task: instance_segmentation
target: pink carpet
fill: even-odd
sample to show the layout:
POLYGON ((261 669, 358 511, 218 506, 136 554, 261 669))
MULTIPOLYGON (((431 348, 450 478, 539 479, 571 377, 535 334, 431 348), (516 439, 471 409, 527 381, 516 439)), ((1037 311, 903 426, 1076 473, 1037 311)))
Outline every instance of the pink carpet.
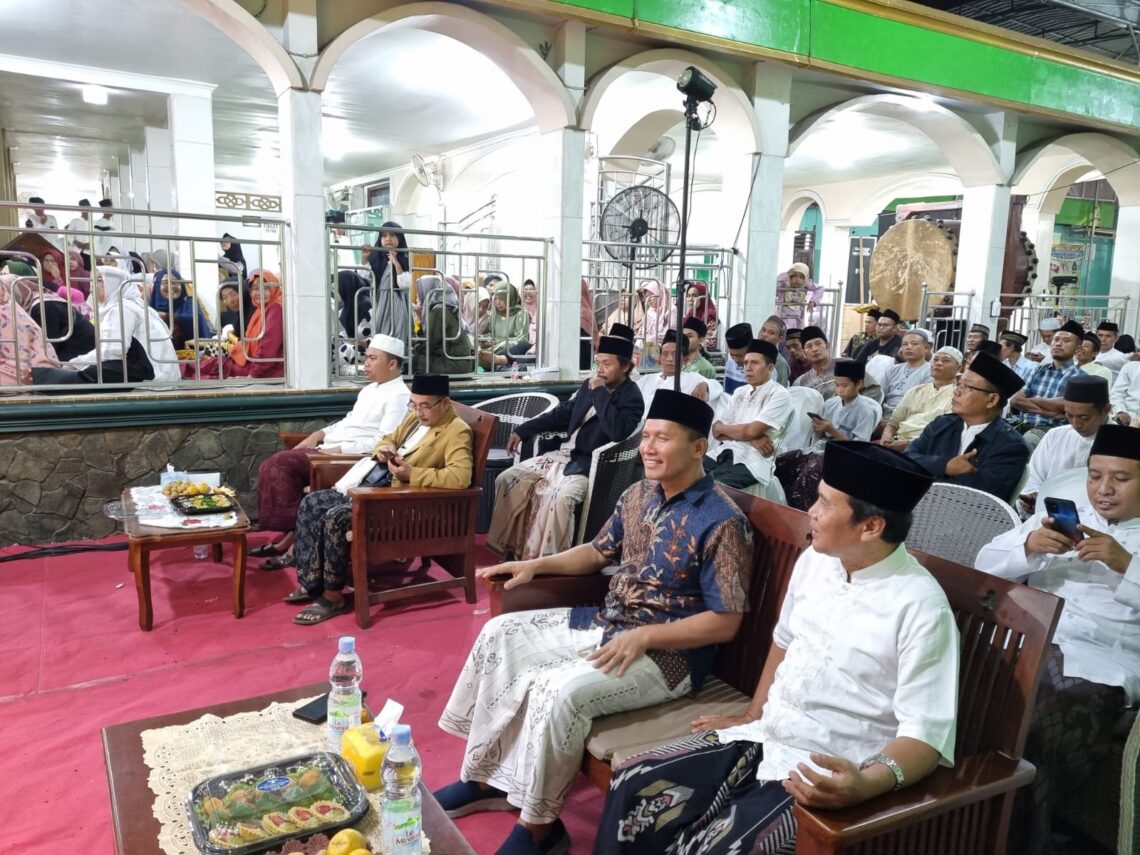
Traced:
MULTIPOLYGON (((463 742, 440 731, 435 724, 473 639, 487 618, 486 594, 473 607, 457 592, 373 609, 374 625, 359 633, 350 614, 314 627, 300 627, 290 621, 297 608, 279 602, 295 583, 291 572, 263 573, 252 563, 247 577, 245 617, 237 621, 230 612, 229 566, 194 560, 187 548, 152 556, 153 632, 139 631, 136 593, 123 551, 22 560, 0 564, 0 601, 5 605, 0 637, 0 756, 8 757, 8 773, 0 777, 0 797, 6 805, 20 804, 19 821, 6 826, 2 850, 27 855, 54 855, 61 852, 112 853, 115 847, 99 729, 107 725, 242 698, 324 680, 340 634, 358 635, 370 705, 377 709, 388 696, 403 703, 423 760, 426 785, 435 788, 456 778, 463 742)), ((580 778, 563 814, 577 853, 590 852, 603 797, 580 778)), ((467 816, 456 823, 478 853, 493 853, 515 822, 513 815, 504 813, 467 816)), ((479 564, 490 563, 490 555, 480 549, 479 564)), ((254 534, 251 546, 266 538, 254 534)))

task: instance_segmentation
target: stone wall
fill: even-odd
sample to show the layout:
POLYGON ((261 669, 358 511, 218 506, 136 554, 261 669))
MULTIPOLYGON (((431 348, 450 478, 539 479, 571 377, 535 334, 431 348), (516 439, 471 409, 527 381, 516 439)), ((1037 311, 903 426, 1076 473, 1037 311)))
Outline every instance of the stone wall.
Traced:
POLYGON ((234 487, 242 504, 252 518, 256 515, 256 483, 258 466, 269 454, 281 448, 277 431, 311 431, 328 423, 326 419, 297 422, 210 425, 189 427, 155 427, 0 436, 0 537, 0 547, 15 544, 41 544, 102 537, 117 531, 121 525, 102 514, 105 503, 119 500, 124 486, 158 484, 159 473, 170 463, 179 471, 221 471, 224 484, 234 487))

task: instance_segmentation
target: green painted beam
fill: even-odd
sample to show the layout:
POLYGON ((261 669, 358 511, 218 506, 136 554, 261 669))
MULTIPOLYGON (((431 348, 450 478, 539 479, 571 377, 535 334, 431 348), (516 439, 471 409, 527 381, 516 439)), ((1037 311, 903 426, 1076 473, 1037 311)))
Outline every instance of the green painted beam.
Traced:
POLYGON ((874 79, 886 76, 921 87, 936 87, 1132 129, 1140 129, 1140 79, 1082 67, 1080 55, 1074 52, 1074 64, 987 42, 979 33, 944 33, 916 24, 891 20, 889 6, 864 10, 848 8, 835 0, 551 0, 571 11, 605 13, 627 21, 630 30, 646 29, 647 25, 677 32, 679 46, 685 46, 686 34, 714 38, 730 44, 784 53, 805 64, 845 70, 853 75, 874 79))
MULTIPOLYGON (((319 391, 157 397, 92 397, 84 400, 47 398, 34 401, 8 401, 0 410, 0 434, 84 431, 128 427, 296 420, 342 417, 352 406, 359 390, 355 386, 319 391)), ((453 389, 452 399, 469 405, 514 392, 544 392, 564 399, 580 385, 576 383, 550 383, 491 386, 458 386, 453 389)))

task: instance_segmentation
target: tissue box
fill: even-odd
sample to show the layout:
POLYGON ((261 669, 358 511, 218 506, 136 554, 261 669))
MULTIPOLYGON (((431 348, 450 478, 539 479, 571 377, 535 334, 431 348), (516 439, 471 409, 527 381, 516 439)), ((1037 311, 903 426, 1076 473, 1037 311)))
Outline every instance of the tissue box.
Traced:
POLYGON ((205 483, 209 486, 214 487, 221 487, 221 473, 217 472, 162 472, 160 475, 160 486, 164 486, 169 483, 175 481, 188 481, 194 484, 205 483))

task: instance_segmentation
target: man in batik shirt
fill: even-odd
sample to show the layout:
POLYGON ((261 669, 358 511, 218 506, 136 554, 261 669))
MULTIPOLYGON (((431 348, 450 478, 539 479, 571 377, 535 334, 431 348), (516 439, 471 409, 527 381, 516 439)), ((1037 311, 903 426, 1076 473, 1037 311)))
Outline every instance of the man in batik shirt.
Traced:
POLYGON ((459 780, 436 792, 436 798, 452 818, 483 810, 520 810, 520 820, 498 853, 566 852, 570 840, 558 816, 581 762, 585 742, 594 717, 659 704, 697 691, 711 669, 717 644, 731 640, 742 621, 752 556, 751 528, 736 504, 701 469, 714 414, 707 404, 683 393, 663 388, 655 393, 639 446, 647 479, 629 487, 595 541, 552 556, 480 569, 479 576, 510 575, 506 588, 529 582, 535 574, 588 575, 617 563, 603 607, 552 609, 506 614, 490 620, 475 642, 439 723, 444 730, 468 740, 459 780))

